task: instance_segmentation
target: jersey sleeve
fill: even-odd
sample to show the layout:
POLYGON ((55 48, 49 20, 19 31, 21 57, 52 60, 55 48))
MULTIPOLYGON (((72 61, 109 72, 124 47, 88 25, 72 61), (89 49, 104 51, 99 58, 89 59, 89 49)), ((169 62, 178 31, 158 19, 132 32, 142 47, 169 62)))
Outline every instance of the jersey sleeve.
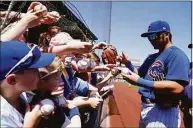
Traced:
POLYGON ((165 78, 166 80, 183 81, 187 83, 188 85, 189 81, 188 75, 189 73, 189 64, 190 64, 189 60, 185 54, 183 52, 179 51, 176 50, 176 51, 171 52, 171 54, 172 55, 168 56, 168 60, 166 65, 166 69, 167 73, 166 74, 166 78, 165 78))

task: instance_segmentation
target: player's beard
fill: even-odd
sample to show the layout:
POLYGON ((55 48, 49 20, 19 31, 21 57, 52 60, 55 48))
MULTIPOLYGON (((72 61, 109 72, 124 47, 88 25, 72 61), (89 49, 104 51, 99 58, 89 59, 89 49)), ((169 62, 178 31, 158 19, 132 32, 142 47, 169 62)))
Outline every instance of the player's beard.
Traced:
POLYGON ((165 46, 167 43, 166 41, 162 40, 161 41, 157 42, 159 41, 151 42, 151 43, 154 48, 154 49, 159 50, 163 50, 165 46))
POLYGON ((151 43, 155 50, 159 49, 160 48, 160 44, 157 42, 151 42, 151 43))

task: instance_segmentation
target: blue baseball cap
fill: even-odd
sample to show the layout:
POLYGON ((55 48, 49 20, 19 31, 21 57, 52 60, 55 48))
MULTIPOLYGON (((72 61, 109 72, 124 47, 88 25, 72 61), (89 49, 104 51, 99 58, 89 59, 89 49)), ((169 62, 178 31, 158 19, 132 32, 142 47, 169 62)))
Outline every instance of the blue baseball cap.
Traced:
POLYGON ((56 54, 45 53, 41 53, 37 45, 33 44, 28 44, 17 41, 7 41, 5 42, 1 42, 0 45, 1 52, 0 61, 0 81, 5 79, 5 78, 8 74, 15 73, 19 71, 21 71, 27 68, 39 68, 44 67, 52 63, 52 62, 56 56, 56 54))
POLYGON ((165 21, 156 21, 152 23, 151 23, 148 28, 148 32, 146 32, 142 34, 141 33, 141 37, 148 37, 148 35, 150 35, 154 33, 163 32, 170 32, 170 28, 169 24, 165 21))

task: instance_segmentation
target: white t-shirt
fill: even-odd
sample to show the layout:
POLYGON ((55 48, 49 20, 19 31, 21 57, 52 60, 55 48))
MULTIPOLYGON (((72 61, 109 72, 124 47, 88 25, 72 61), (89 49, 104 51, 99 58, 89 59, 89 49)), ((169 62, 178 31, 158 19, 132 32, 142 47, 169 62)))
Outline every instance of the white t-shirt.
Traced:
POLYGON ((9 128, 13 127, 16 128, 16 127, 18 128, 23 126, 23 123, 24 119, 22 115, 11 105, 1 96, 0 95, 1 105, 1 127, 4 128, 9 128))

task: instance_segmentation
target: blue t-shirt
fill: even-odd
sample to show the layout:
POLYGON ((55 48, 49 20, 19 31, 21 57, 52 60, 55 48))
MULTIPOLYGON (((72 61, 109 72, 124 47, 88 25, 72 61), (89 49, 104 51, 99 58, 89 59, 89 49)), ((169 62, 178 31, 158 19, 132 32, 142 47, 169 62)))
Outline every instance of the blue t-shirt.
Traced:
POLYGON ((72 69, 68 68, 66 68, 66 70, 68 74, 69 78, 65 78, 62 74, 62 78, 64 83, 64 95, 67 99, 68 97, 71 89, 72 90, 78 95, 81 96, 86 96, 87 93, 89 89, 89 83, 79 78, 75 77, 73 72, 72 69))
MULTIPOLYGON (((147 58, 139 69, 138 71, 140 76, 147 80, 156 81, 168 80, 177 81, 182 81, 188 84, 189 80, 188 76, 189 68, 189 60, 188 58, 183 51, 178 48, 174 46, 172 46, 170 47, 161 53, 152 54, 147 58)), ((151 99, 155 99, 155 92, 152 90, 154 89, 142 88, 143 87, 139 88, 139 94, 143 95, 141 96, 143 97, 151 99)))

